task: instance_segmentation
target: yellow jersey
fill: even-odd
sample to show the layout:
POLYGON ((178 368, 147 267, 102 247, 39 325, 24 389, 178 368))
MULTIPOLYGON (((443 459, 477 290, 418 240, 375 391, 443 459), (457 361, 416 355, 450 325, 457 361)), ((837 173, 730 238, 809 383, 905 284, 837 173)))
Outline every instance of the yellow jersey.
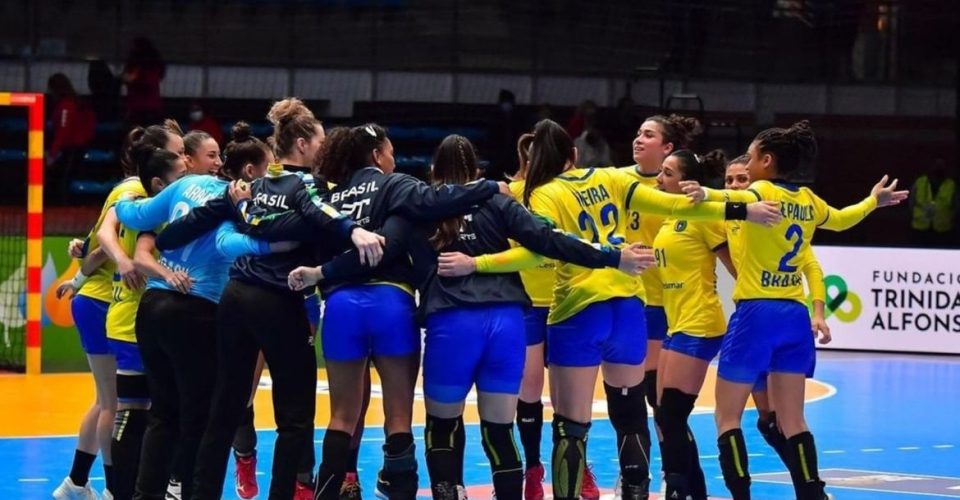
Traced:
MULTIPOLYGON (((146 197, 147 195, 138 177, 129 177, 118 184, 111 190, 104 204, 96 224, 87 236, 87 253, 91 252, 98 248, 99 244, 96 235, 109 209, 119 200, 130 196, 139 197, 146 197)), ((116 264, 109 260, 99 268, 85 281, 77 294, 105 302, 113 302, 113 276, 116 269, 116 264)))
MULTIPOLYGON (((724 219, 725 208, 722 203, 691 204, 685 196, 667 194, 639 184, 632 176, 617 169, 603 169, 574 169, 566 172, 534 190, 529 201, 531 211, 545 218, 562 230, 594 243, 622 247, 625 242, 624 229, 628 210, 662 215, 702 219, 724 219)), ((642 286, 635 278, 613 269, 588 269, 568 263, 558 263, 548 324, 556 324, 574 315, 593 303, 616 297, 642 296, 642 286)))
MULTIPOLYGON (((127 287, 121 279, 119 274, 115 269, 112 279, 112 301, 107 311, 106 324, 107 338, 136 344, 135 327, 135 320, 140 300, 145 289, 133 290, 127 287)), ((139 232, 120 225, 118 236, 120 245, 123 251, 128 257, 133 258, 139 232)))
MULTIPOLYGON (((625 225, 626 240, 630 243, 641 243, 652 248, 654 240, 664 221, 664 217, 647 213, 643 214, 634 210, 628 210, 625 225)), ((663 299, 662 286, 659 269, 655 267, 647 270, 639 276, 642 283, 646 304, 652 306, 660 306, 664 305, 663 299)), ((623 167, 619 170, 630 175, 641 184, 655 189, 657 185, 656 178, 658 174, 645 174, 640 172, 637 165, 623 167)))
POLYGON ((754 224, 744 223, 736 229, 738 241, 733 245, 731 254, 738 273, 733 295, 734 301, 752 299, 784 299, 805 302, 801 265, 811 259, 815 260, 810 246, 815 230, 820 227, 833 230, 842 230, 851 227, 860 221, 876 208, 876 199, 871 195, 858 204, 838 210, 831 207, 808 188, 775 181, 762 181, 753 182, 748 189, 743 191, 723 191, 704 189, 707 200, 724 200, 750 202, 762 200, 779 202, 783 220, 772 228, 754 224))
POLYGON ((666 314, 669 334, 680 332, 692 336, 709 338, 722 336, 726 331, 726 321, 716 287, 717 280, 715 251, 726 244, 725 224, 721 221, 689 221, 681 219, 668 218, 664 220, 653 244, 658 269, 662 280, 663 305, 666 314))
MULTIPOLYGON (((556 260, 544 258, 539 260, 536 266, 519 272, 525 291, 530 298, 534 307, 549 307, 552 301, 554 281, 556 266, 556 260)), ((522 179, 509 183, 510 190, 515 200, 522 200, 525 183, 522 179)), ((511 241, 511 246, 518 246, 515 242, 511 241)))
MULTIPOLYGON (((798 265, 804 278, 805 278, 809 296, 811 301, 826 302, 826 291, 824 281, 824 273, 811 247, 809 251, 803 252, 799 255, 800 261, 798 265)), ((741 228, 745 221, 726 221, 725 226, 729 252, 735 270, 740 269, 740 264, 737 260, 742 254, 741 246, 742 246, 741 228)))

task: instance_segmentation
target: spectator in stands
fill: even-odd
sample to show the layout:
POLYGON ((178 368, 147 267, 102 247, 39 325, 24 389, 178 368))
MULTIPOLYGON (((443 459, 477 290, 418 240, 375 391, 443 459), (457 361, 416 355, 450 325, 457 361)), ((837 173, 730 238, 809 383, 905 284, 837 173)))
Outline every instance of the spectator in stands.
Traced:
POLYGON ((200 101, 192 101, 190 109, 188 130, 192 131, 197 130, 205 132, 211 136, 216 141, 218 145, 223 145, 223 131, 220 123, 210 112, 209 108, 200 101))
POLYGON ((584 117, 583 129, 579 136, 574 140, 574 144, 579 154, 577 160, 577 167, 581 168, 600 167, 608 167, 612 165, 609 145, 601 132, 596 125, 596 116, 594 107, 594 112, 584 117))
POLYGON ((574 138, 580 137, 586 128, 586 120, 590 117, 595 119, 597 112, 597 105, 591 100, 584 100, 577 108, 571 118, 567 121, 566 128, 568 134, 574 138))
POLYGON ((127 87, 126 106, 126 118, 129 124, 136 125, 147 125, 159 122, 162 117, 162 103, 160 95, 160 83, 165 75, 165 64, 158 50, 150 40, 144 37, 139 37, 134 40, 123 71, 122 78, 127 87))
POLYGON ((911 227, 914 234, 913 242, 922 246, 944 247, 950 245, 953 236, 954 220, 958 208, 956 184, 955 180, 947 175, 946 163, 942 158, 938 158, 930 165, 925 173, 916 180, 911 190, 913 196, 909 197, 912 216, 911 227))
POLYGON ((48 78, 48 92, 53 109, 51 119, 53 126, 52 141, 47 154, 47 164, 48 186, 55 186, 61 202, 66 202, 68 184, 71 174, 82 161, 87 148, 95 133, 96 117, 88 104, 79 98, 69 78, 62 73, 57 73, 48 78))
POLYGON ((119 119, 119 114, 118 110, 122 83, 118 77, 114 75, 108 64, 103 59, 94 59, 89 62, 88 69, 88 86, 90 90, 90 104, 100 122, 119 119))

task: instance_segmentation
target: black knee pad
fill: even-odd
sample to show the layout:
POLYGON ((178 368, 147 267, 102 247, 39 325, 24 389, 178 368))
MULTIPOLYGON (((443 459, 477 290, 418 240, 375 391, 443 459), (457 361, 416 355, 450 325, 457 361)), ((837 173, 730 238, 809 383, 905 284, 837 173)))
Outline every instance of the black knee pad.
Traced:
POLYGON ((659 427, 665 434, 670 431, 681 432, 685 432, 688 418, 694 408, 697 396, 685 393, 675 388, 665 388, 660 399, 660 406, 655 413, 655 420, 659 427))
POLYGON ((607 398, 609 417, 612 425, 619 434, 637 434, 647 432, 647 421, 648 415, 645 397, 645 388, 643 383, 629 388, 619 388, 603 383, 607 398))
POLYGON ((462 475, 462 462, 459 458, 463 452, 464 442, 458 438, 459 433, 463 432, 462 417, 449 419, 441 418, 428 414, 426 418, 426 424, 424 432, 424 438, 426 449, 426 463, 432 486, 437 488, 435 495, 439 498, 444 498, 452 494, 456 497, 455 487, 462 475))
POLYGON ((117 373, 116 378, 117 392, 118 400, 124 402, 149 401, 150 397, 148 382, 146 376, 142 374, 121 374, 117 373))
POLYGON ((572 438, 582 441, 586 441, 591 425, 590 423, 582 423, 571 420, 561 415, 555 413, 552 424, 554 440, 566 438, 572 438))

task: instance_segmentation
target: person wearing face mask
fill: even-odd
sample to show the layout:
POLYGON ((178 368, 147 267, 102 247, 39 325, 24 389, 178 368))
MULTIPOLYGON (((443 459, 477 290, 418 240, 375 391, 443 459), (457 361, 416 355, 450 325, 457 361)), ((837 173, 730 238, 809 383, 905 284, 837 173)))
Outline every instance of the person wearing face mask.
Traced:
POLYGON ((191 105, 189 116, 190 120, 188 126, 188 130, 206 132, 219 145, 224 145, 223 131, 220 123, 209 111, 205 105, 199 101, 194 101, 191 105))

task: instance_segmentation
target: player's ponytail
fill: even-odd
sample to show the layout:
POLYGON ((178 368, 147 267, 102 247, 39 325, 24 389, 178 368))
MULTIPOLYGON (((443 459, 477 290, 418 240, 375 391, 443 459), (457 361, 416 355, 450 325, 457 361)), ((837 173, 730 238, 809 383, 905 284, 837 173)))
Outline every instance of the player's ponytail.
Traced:
MULTIPOLYGON (((434 185, 447 184, 465 184, 476 179, 479 171, 477 157, 474 146, 467 138, 459 135, 448 135, 437 148, 433 157, 432 178, 434 185)), ((439 250, 457 241, 463 222, 463 217, 454 217, 441 222, 436 232, 430 239, 434 247, 439 250)))
POLYGON ((167 146, 169 139, 169 134, 173 133, 164 126, 160 125, 152 125, 146 128, 138 126, 134 128, 128 133, 124 143, 120 161, 124 176, 127 177, 138 175, 138 163, 134 153, 135 149, 146 147, 163 149, 167 146))
POLYGON ((756 137, 754 141, 759 152, 770 155, 775 159, 777 176, 787 180, 793 179, 802 173, 811 170, 816 160, 818 149, 815 135, 808 121, 802 120, 787 128, 772 128, 761 131, 756 137))
POLYGON ((545 119, 537 123, 534 129, 530 153, 530 159, 523 194, 523 204, 529 207, 531 195, 536 188, 549 182, 563 172, 568 162, 575 162, 575 157, 573 141, 562 126, 551 120, 545 119))

